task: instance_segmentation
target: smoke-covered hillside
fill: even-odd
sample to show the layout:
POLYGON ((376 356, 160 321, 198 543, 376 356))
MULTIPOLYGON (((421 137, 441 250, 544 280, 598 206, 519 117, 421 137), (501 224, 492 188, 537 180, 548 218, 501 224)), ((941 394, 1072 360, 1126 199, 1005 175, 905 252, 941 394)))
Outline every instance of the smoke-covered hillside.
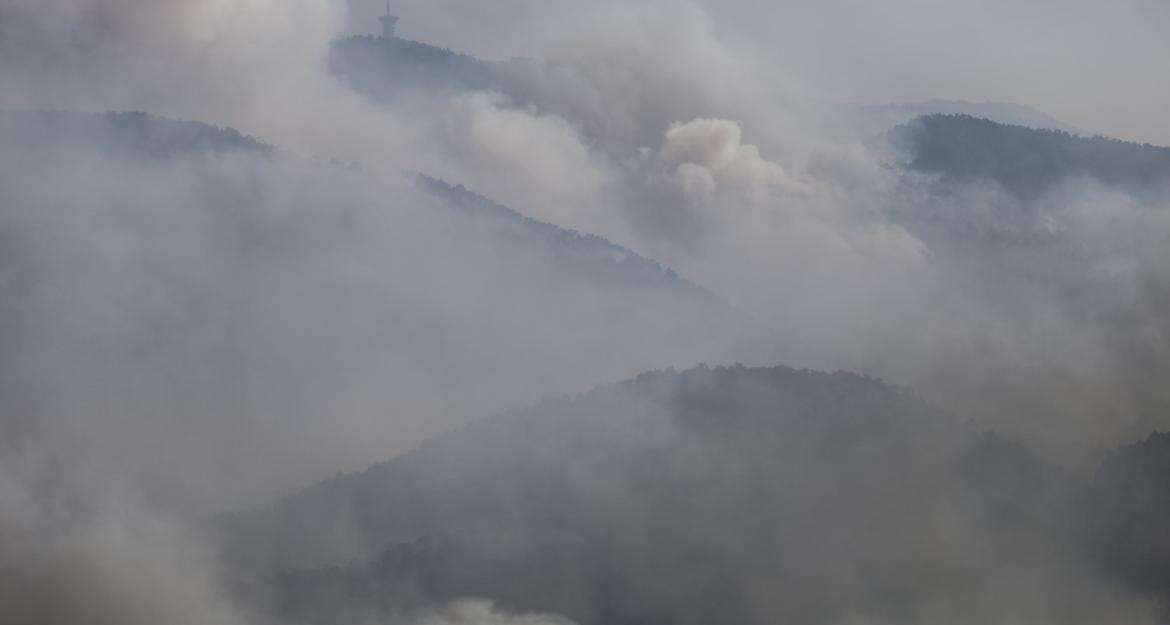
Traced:
MULTIPOLYGON (((530 219, 460 188, 422 177, 384 176, 347 165, 289 155, 232 131, 135 115, 74 115, 55 113, 6 115, 0 151, 4 237, 2 281, 13 297, 3 298, 4 364, 13 374, 0 381, 10 405, 23 407, 4 426, 14 442, 41 435, 83 438, 96 456, 137 444, 82 416, 63 429, 46 415, 71 415, 74 405, 120 417, 156 411, 177 400, 190 412, 167 438, 170 451, 131 459, 121 452, 109 459, 163 479, 201 465, 201 440, 223 451, 217 473, 265 465, 280 489, 295 488, 345 457, 353 469, 481 414, 579 388, 582 379, 604 381, 635 374, 662 361, 717 359, 736 344, 742 317, 710 293, 657 264, 596 236, 585 236, 530 219), (320 443, 303 452, 318 459, 307 471, 305 455, 261 458, 232 451, 243 440, 313 440, 344 424, 369 428, 361 445, 320 443), (214 421, 257 411, 271 415, 267 424, 225 437, 214 421), (323 396, 343 394, 348 404, 332 425, 321 421, 323 396), (391 427, 382 419, 391 396, 411 428, 391 427), (47 370, 33 385, 16 375, 35 366, 47 370), (444 395, 441 407, 421 402, 430 392, 444 395)), ((196 479, 167 495, 204 501, 207 485, 196 479)))
MULTIPOLYGON (((908 391, 857 375, 737 367, 649 373, 627 382, 484 421, 363 472, 327 480, 264 513, 232 519, 227 553, 266 572, 268 611, 293 622, 321 623, 399 614, 469 596, 489 599, 504 610, 559 614, 584 625, 611 623, 837 623, 861 616, 874 623, 926 622, 983 623, 1022 618, 1030 622, 1093 623, 1125 605, 1126 598, 1096 589, 1098 570, 1074 510, 1082 486, 1033 457, 1025 448, 933 408, 908 391)), ((1138 599, 1125 609, 1142 610, 1138 599)))
POLYGON ((1170 144, 1170 88, 1153 60, 1170 58, 1170 5, 1160 0, 902 3, 721 0, 0 0, 0 623, 124 625, 655 625, 671 623, 1150 625, 1167 622, 1165 435, 1170 429, 1170 152, 1141 142, 1170 144), (1138 143, 1065 134, 1081 127, 1138 143))

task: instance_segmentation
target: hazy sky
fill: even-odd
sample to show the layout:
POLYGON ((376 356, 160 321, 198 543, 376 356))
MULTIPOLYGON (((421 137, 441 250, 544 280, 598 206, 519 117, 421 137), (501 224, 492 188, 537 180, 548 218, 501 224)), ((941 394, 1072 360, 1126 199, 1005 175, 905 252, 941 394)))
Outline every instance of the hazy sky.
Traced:
MULTIPOLYGON (((1170 145, 1170 123, 1164 115, 1170 107, 1170 82, 1164 79, 1170 56, 1170 3, 1157 0, 1122 0, 1107 3, 1084 0, 1044 0, 964 2, 949 0, 843 0, 809 1, 703 0, 717 34, 733 45, 751 48, 763 63, 783 73, 798 88, 831 101, 870 103, 903 102, 936 98, 1007 101, 1033 106, 1079 128, 1131 140, 1170 145)), ((487 56, 538 55, 575 22, 572 16, 582 10, 569 0, 392 0, 393 10, 402 15, 401 35, 487 56)), ((352 0, 356 27, 376 28, 373 16, 385 10, 383 0, 352 0)), ((628 6, 655 2, 634 0, 628 6)))

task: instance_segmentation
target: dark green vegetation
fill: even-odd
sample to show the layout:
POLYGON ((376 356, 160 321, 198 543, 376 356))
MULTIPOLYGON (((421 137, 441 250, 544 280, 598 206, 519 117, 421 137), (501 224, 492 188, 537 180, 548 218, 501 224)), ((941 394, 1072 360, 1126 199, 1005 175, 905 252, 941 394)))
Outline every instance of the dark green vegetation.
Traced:
POLYGON ((268 611, 293 621, 318 622, 469 597, 491 598, 508 609, 559 613, 584 624, 839 622, 856 613, 887 623, 924 619, 977 623, 1001 619, 1000 604, 1038 619, 1067 614, 1069 622, 1092 622, 1102 598, 1076 594, 1096 576, 1079 519, 1083 487, 1045 467, 1023 447, 960 422, 902 390, 865 377, 777 368, 753 369, 739 367, 647 373, 631 381, 481 422, 362 473, 331 479, 286 500, 271 511, 230 521, 228 554, 269 573, 268 611), (1065 605, 1050 605, 1055 592, 1065 605))
POLYGON ((1041 111, 1019 104, 993 101, 975 102, 956 100, 933 99, 915 103, 872 105, 860 107, 860 111, 874 127, 875 132, 882 132, 924 116, 935 115, 963 115, 981 119, 986 119, 1001 124, 1023 126, 1030 128, 1056 130, 1081 136, 1085 133, 1041 111))
POLYGON ((1033 201, 1067 179, 1083 177, 1138 193, 1164 191, 1170 183, 1170 148, 1131 143, 1103 137, 1084 138, 1057 130, 1036 129, 1001 124, 964 115, 927 115, 899 128, 894 133, 910 153, 910 167, 923 172, 938 174, 958 182, 983 180, 996 182, 1009 192, 1024 201, 1033 201))
POLYGON ((330 65, 332 71, 347 80, 353 89, 377 99, 390 100, 413 91, 440 92, 456 92, 478 90, 505 90, 510 79, 508 65, 491 63, 446 49, 419 42, 398 38, 386 38, 367 36, 355 36, 338 40, 333 44, 330 65))
POLYGON ((186 155, 206 155, 242 151, 270 156, 275 153, 274 147, 231 128, 222 128, 198 122, 171 120, 139 112, 89 114, 51 111, 0 111, 0 135, 9 147, 22 146, 34 149, 80 145, 102 144, 127 154, 148 158, 168 158, 186 155))

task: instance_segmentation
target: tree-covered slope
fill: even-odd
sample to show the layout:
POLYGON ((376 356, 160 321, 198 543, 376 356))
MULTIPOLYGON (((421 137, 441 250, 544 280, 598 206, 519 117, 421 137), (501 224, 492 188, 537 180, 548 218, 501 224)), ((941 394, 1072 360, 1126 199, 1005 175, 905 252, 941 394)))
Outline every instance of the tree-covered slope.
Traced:
POLYGON ((231 128, 218 127, 198 122, 172 120, 140 112, 83 113, 57 111, 0 111, 0 135, 8 150, 57 148, 71 146, 99 146, 147 158, 163 158, 194 154, 220 154, 235 151, 244 151, 269 156, 274 153, 274 147, 231 128))
POLYGON ((987 101, 977 102, 958 100, 933 99, 920 102, 861 106, 855 113, 861 116, 865 128, 871 128, 876 133, 886 132, 890 129, 912 121, 917 118, 932 115, 963 115, 992 121, 1000 124, 1021 126, 1036 129, 1049 129, 1076 135, 1086 134, 1078 129, 1034 108, 1016 103, 987 101))
POLYGON ((260 515, 238 517, 230 523, 229 554, 277 572, 268 608, 286 618, 318 622, 371 609, 406 609, 415 604, 482 596, 510 609, 557 613, 587 625, 612 623, 833 622, 864 614, 874 622, 898 622, 927 617, 953 622, 985 622, 1002 616, 986 598, 1001 593, 1021 612, 1043 614, 1046 598, 1015 597, 1012 587, 1027 579, 1037 588, 1078 583, 1075 565, 1066 571, 1041 556, 1064 537, 1044 470, 1024 449, 992 434, 981 434, 901 389, 864 377, 780 368, 754 369, 739 367, 647 373, 634 380, 481 422, 364 472, 324 481, 260 515))
POLYGON ((993 181, 1022 199, 1035 199, 1064 180, 1075 177, 1087 177, 1134 192, 1143 193, 1164 190, 1170 183, 1170 148, 1132 143, 1101 137, 1080 137, 1061 131, 1007 125, 964 115, 926 115, 898 128, 894 134, 910 154, 909 166, 923 172, 939 174, 959 181, 982 180, 993 181))
POLYGON ((504 90, 509 80, 507 65, 487 62, 474 57, 424 43, 405 39, 364 36, 355 36, 337 40, 331 47, 330 68, 333 73, 346 79, 352 88, 376 99, 389 100, 414 90, 438 92, 455 92, 473 90, 504 90))

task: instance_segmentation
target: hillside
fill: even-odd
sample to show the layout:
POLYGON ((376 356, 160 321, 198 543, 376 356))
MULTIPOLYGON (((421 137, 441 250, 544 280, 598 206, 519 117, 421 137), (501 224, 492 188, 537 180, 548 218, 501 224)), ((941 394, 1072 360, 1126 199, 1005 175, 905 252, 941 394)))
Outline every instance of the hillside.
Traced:
MULTIPOLYGON (((25 136, 26 125, 0 127, 0 219, 4 224, 0 281, 11 295, 0 300, 0 329, 9 348, 71 379, 85 379, 87 392, 131 385, 141 394, 110 395, 112 413, 165 410, 152 404, 170 396, 193 397, 172 433, 145 428, 184 462, 203 465, 192 440, 218 448, 228 444, 315 441, 304 454, 241 455, 207 469, 231 475, 262 464, 268 493, 286 492, 339 467, 356 469, 480 416, 665 365, 727 360, 745 345, 746 326, 731 307, 657 263, 598 238, 537 222, 460 188, 414 176, 383 176, 263 148, 233 131, 140 116, 48 114, 36 118, 44 129, 25 136), (273 417, 224 441, 210 423, 260 414, 273 417), (134 345, 120 369, 100 365, 123 345, 134 345), (329 436, 338 427, 363 428, 354 444, 329 436), (344 411, 323 407, 325 397, 345 397, 344 411), (185 332, 198 333, 201 341, 181 341, 185 332), (201 131, 154 133, 154 128, 201 131), (126 407, 119 397, 141 397, 126 407), (61 179, 75 180, 63 194, 61 179)), ((54 384, 23 386, 15 376, 0 377, 0 392, 27 406, 20 422, 34 424, 64 399, 54 384)), ((251 499, 257 486, 224 488, 225 507, 251 499)), ((80 424, 86 438, 121 443, 106 431, 80 424)))
POLYGON ((192 154, 210 155, 239 151, 268 156, 275 154, 274 147, 234 129, 214 126, 198 122, 172 120, 140 112, 83 113, 57 111, 0 111, 0 135, 8 150, 21 149, 32 151, 76 145, 102 145, 114 150, 141 157, 161 159, 192 154))
POLYGON ((1075 177, 1085 177, 1138 194, 1164 192, 1170 184, 1170 148, 1131 143, 1103 137, 1085 138, 1057 130, 1037 129, 1007 125, 963 115, 927 115, 894 130, 895 139, 909 152, 909 167, 922 172, 941 175, 959 182, 983 180, 997 183, 1021 200, 1034 200, 1064 181, 1075 177))
POLYGON ((509 80, 506 64, 492 63, 425 43, 399 38, 387 38, 368 36, 352 36, 335 41, 331 49, 330 68, 333 73, 346 79, 352 88, 376 99, 390 100, 415 90, 434 92, 454 92, 474 90, 506 91, 509 80))
POLYGON ((1127 3, 832 2, 728 0, 0 0, 0 625, 1170 625, 1170 124, 1168 0, 1127 3))
MULTIPOLYGON (((218 127, 194 121, 173 120, 140 112, 79 113, 55 111, 0 111, 0 139, 5 143, 5 156, 16 159, 52 151, 91 149, 103 151, 113 157, 159 162, 185 155, 220 156, 235 153, 271 158, 278 152, 274 146, 229 127, 218 127)), ((673 291, 678 297, 691 298, 696 306, 718 308, 722 305, 712 293, 678 276, 674 271, 596 235, 580 233, 535 220, 458 185, 424 175, 413 176, 413 187, 434 203, 433 208, 468 219, 466 225, 490 235, 507 237, 507 249, 525 249, 550 259, 569 278, 662 291, 673 291)), ((329 165, 339 175, 361 175, 356 171, 348 171, 334 160, 329 165)))
MULTIPOLYGON (((902 390, 869 378, 782 368, 753 369, 738 367, 649 373, 625 383, 483 421, 366 471, 325 481, 258 515, 235 517, 226 553, 277 574, 267 605, 282 618, 311 622, 464 597, 490 598, 506 609, 560 614, 584 625, 611 623, 838 622, 852 614, 868 614, 878 622, 902 622, 928 614, 950 622, 987 622, 1000 614, 983 600, 1028 577, 1036 588, 1075 582, 1075 568, 1065 573, 1041 555, 1063 536, 1045 471, 1027 451, 992 434, 980 434, 902 390)), ((1022 599, 1013 609, 1041 613, 1046 606, 1022 599)))
POLYGON ((858 113, 867 128, 879 133, 910 122, 920 117, 934 115, 960 115, 989 120, 999 124, 1021 126, 1036 129, 1047 129, 1081 136, 1086 133, 1043 112, 1027 106, 1008 102, 973 102, 958 100, 933 99, 921 102, 873 105, 859 107, 858 113))
MULTIPOLYGON (((167 119, 140 112, 78 113, 54 111, 0 111, 0 137, 9 156, 34 155, 48 150, 97 149, 107 151, 111 156, 160 161, 186 155, 220 156, 235 152, 269 158, 276 155, 276 147, 231 128, 222 128, 198 122, 167 119)), ((574 279, 661 291, 672 291, 676 296, 693 299, 695 306, 717 308, 723 305, 710 292, 678 276, 674 271, 596 235, 583 234, 529 218, 511 208, 500 205, 461 186, 452 185, 440 179, 419 175, 412 178, 416 188, 435 202, 435 208, 468 218, 475 228, 508 238, 507 247, 514 249, 518 246, 551 258, 558 268, 574 279)), ((342 168, 334 161, 340 175, 342 168)))

